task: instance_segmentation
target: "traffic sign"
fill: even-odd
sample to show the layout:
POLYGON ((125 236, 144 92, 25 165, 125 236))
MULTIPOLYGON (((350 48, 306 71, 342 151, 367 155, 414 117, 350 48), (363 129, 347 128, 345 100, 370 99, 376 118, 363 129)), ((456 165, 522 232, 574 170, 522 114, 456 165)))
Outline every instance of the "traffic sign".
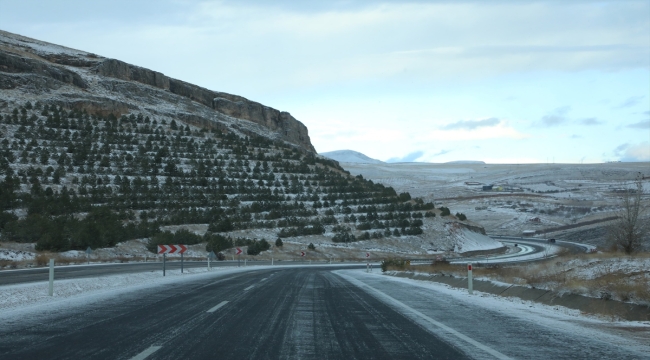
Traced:
POLYGON ((240 255, 242 252, 243 251, 239 248, 236 248, 236 255, 240 255))
POLYGON ((301 251, 301 256, 304 257, 306 255, 304 251, 301 251))
POLYGON ((182 254, 187 251, 187 247, 184 245, 158 245, 158 254, 182 254))
POLYGON ((370 256, 370 254, 368 253, 366 253, 366 258, 369 258, 370 256))
POLYGON ((89 255, 92 253, 92 250, 90 246, 89 245, 85 252, 88 256, 89 255))
POLYGON ((214 251, 212 251, 208 254, 208 258, 211 259, 215 259, 216 257, 216 253, 215 255, 214 251))

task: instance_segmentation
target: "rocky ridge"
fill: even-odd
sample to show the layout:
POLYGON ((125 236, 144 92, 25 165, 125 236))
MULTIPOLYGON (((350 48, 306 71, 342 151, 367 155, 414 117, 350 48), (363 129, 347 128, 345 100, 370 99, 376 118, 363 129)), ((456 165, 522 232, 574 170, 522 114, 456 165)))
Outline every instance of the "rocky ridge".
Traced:
POLYGON ((115 117, 134 112, 158 118, 180 119, 192 125, 229 131, 244 135, 253 133, 277 140, 285 141, 309 151, 315 152, 306 127, 287 112, 280 111, 239 96, 207 89, 167 76, 162 73, 101 56, 40 41, 0 30, 0 89, 3 95, 0 101, 0 108, 29 101, 55 105, 105 116, 112 113, 115 117))

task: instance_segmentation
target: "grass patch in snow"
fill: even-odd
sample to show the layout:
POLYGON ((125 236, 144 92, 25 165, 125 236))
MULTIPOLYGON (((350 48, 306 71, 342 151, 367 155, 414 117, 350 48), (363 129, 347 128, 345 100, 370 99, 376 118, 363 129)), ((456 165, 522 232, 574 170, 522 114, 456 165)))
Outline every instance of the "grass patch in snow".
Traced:
MULTIPOLYGON (((546 260, 527 264, 475 266, 473 270, 474 278, 481 279, 550 290, 562 293, 571 293, 610 300, 615 300, 645 305, 650 305, 650 253, 641 253, 630 256, 617 253, 596 253, 594 254, 566 254, 546 260)), ((435 262, 429 265, 390 264, 386 270, 407 271, 414 271, 433 274, 463 277, 467 276, 467 271, 465 265, 456 265, 445 262, 435 262)))

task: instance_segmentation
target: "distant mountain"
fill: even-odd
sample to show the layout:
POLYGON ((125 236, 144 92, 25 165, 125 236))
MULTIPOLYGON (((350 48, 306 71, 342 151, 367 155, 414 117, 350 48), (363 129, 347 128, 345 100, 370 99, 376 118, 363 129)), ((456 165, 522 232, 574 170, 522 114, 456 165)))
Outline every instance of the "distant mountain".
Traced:
POLYGON ((447 162, 444 164, 485 164, 485 162, 483 161, 462 160, 461 160, 456 160, 458 161, 453 161, 447 162))
POLYGON ((339 162, 357 163, 383 164, 385 162, 375 159, 371 158, 359 152, 351 150, 336 150, 338 151, 325 152, 319 154, 321 155, 339 162))

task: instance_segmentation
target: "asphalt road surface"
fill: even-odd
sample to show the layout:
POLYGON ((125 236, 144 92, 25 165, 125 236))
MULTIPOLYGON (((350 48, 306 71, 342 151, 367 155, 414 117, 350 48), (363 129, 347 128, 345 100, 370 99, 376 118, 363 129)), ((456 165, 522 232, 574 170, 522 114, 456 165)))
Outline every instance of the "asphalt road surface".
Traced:
POLYGON ((61 313, 47 313, 0 326, 0 359, 129 359, 152 352, 146 359, 349 359, 357 358, 390 359, 431 359, 435 358, 464 359, 463 354, 371 296, 331 272, 331 268, 313 268, 253 271, 204 281, 192 281, 115 299, 110 299, 61 313))
POLYGON ((602 339, 583 327, 556 327, 552 319, 522 317, 483 307, 475 307, 448 294, 398 281, 391 277, 367 274, 363 271, 312 266, 299 268, 280 267, 225 274, 190 276, 169 284, 146 288, 87 302, 81 296, 66 306, 47 304, 11 314, 0 314, 0 359, 354 359, 507 359, 511 358, 536 359, 636 359, 647 358, 647 353, 626 346, 624 341, 607 337, 602 339))
MULTIPOLYGON (((89 278, 101 276, 124 274, 152 271, 162 271, 162 262, 144 262, 142 263, 124 263, 80 265, 75 265, 55 266, 55 280, 79 278, 89 278)), ((45 281, 49 280, 49 267, 41 267, 39 268, 0 271, 0 285, 6 285, 32 282, 45 281)), ((211 261, 211 266, 228 267, 244 266, 244 260, 236 261, 211 261)), ((183 261, 183 269, 194 268, 207 268, 207 261, 183 261)), ((166 262, 166 270, 179 270, 181 267, 181 262, 177 260, 166 262)), ((248 261, 247 265, 271 265, 271 261, 248 261)), ((273 265, 289 265, 302 264, 302 262, 297 262, 275 261, 273 265)))

